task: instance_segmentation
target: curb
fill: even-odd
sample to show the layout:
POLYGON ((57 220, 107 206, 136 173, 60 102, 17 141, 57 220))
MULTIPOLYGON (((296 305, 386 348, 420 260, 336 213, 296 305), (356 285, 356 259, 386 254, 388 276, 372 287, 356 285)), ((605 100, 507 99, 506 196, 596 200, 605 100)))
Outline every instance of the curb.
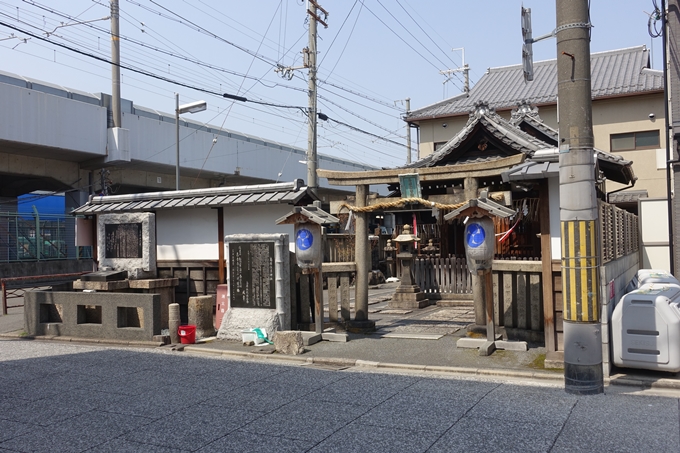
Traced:
POLYGON ((24 335, 8 333, 9 334, 0 334, 0 338, 7 339, 27 340, 50 341, 55 341, 67 343, 90 344, 102 345, 119 346, 144 347, 159 347, 165 344, 161 342, 147 341, 132 341, 107 339, 85 338, 77 337, 55 336, 38 336, 24 335))
MULTIPOLYGON (((246 352, 210 349, 198 347, 186 346, 182 350, 187 352, 217 356, 273 361, 278 361, 290 363, 326 365, 376 369, 409 371, 457 375, 473 375, 487 377, 500 377, 522 379, 534 379, 546 382, 553 381, 563 383, 563 375, 554 373, 529 371, 458 367, 404 364, 396 363, 368 361, 367 360, 324 357, 312 357, 306 358, 299 356, 289 356, 277 354, 262 354, 246 352)), ((624 386, 623 380, 619 379, 619 384, 624 386)), ((677 386, 680 390, 680 381, 677 386)))
MULTIPOLYGON (((529 371, 494 368, 479 368, 427 365, 420 365, 372 361, 357 359, 294 356, 278 354, 268 354, 249 352, 214 349, 191 345, 177 345, 172 349, 180 352, 184 351, 192 353, 225 357, 303 365, 311 364, 364 369, 406 371, 437 374, 477 376, 492 378, 531 379, 551 383, 563 384, 563 377, 562 373, 535 371, 529 371)), ((55 336, 33 336, 23 335, 19 331, 0 334, 0 339, 55 341, 66 343, 137 347, 159 347, 168 346, 161 342, 147 341, 131 341, 55 336)), ((655 389, 680 390, 680 380, 639 376, 629 376, 620 374, 604 378, 604 386, 631 387, 642 389, 655 389)))

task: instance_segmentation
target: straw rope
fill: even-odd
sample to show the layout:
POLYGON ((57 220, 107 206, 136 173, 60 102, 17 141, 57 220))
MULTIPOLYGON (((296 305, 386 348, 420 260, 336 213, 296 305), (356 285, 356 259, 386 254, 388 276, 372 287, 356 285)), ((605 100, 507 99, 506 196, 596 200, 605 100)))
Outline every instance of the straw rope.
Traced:
MULTIPOLYGON (((396 199, 392 201, 379 203, 374 205, 362 207, 353 206, 343 202, 339 207, 339 211, 345 208, 353 212, 357 212, 361 213, 365 212, 369 212, 391 208, 402 207, 407 204, 420 204, 425 206, 442 210, 454 210, 463 206, 467 201, 454 204, 444 204, 430 201, 416 197, 411 197, 405 198, 396 199)), ((504 199, 504 195, 501 193, 496 193, 489 197, 490 198, 497 201, 504 199)))

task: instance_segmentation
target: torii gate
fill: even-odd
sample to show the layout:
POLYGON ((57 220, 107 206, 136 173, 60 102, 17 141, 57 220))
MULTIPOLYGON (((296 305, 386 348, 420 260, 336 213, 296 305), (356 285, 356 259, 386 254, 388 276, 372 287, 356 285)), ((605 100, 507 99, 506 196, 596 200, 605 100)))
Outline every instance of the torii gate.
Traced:
MULTIPOLYGON (((355 318, 349 321, 348 330, 358 332, 367 332, 375 329, 375 322, 368 319, 368 277, 370 270, 368 212, 381 207, 367 206, 369 186, 381 184, 399 184, 399 175, 406 173, 417 173, 421 183, 433 183, 460 179, 464 180, 463 202, 477 197, 479 178, 499 176, 502 172, 523 162, 526 156, 522 153, 504 158, 500 158, 490 162, 461 164, 436 167, 404 168, 355 172, 337 171, 317 169, 318 178, 326 178, 331 186, 356 186, 356 206, 343 205, 355 213, 355 253, 356 269, 355 292, 355 318)), ((476 324, 485 325, 484 303, 481 288, 475 287, 473 291, 475 303, 476 324)), ((428 206, 438 207, 436 203, 421 199, 400 199, 389 204, 420 202, 428 206)), ((455 209, 452 205, 439 205, 446 209, 455 209)))

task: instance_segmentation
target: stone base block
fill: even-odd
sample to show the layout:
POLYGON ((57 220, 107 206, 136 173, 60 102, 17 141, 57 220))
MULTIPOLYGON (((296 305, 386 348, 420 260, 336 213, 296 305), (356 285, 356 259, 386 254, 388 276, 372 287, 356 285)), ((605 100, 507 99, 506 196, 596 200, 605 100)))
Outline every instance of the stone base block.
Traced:
POLYGON ((425 294, 419 290, 417 286, 413 287, 399 287, 388 304, 388 307, 392 309, 406 309, 423 308, 431 304, 429 300, 425 298, 425 294), (413 289, 416 292, 412 292, 413 289))
POLYGON ((274 336, 274 345, 277 353, 290 355, 298 355, 304 353, 303 337, 300 331, 277 331, 274 336))
POLYGON ((319 342, 323 339, 321 334, 318 334, 314 332, 304 331, 306 332, 301 332, 302 337, 303 339, 303 343, 305 346, 309 346, 315 344, 319 342))
POLYGON ((325 332, 321 334, 322 338, 325 341, 338 342, 345 342, 349 341, 348 335, 346 334, 337 333, 331 332, 325 332))
POLYGON ((375 331, 375 321, 369 320, 350 320, 347 324, 347 331, 354 333, 370 333, 375 331))
POLYGON ((516 351, 520 351, 524 352, 528 350, 527 343, 523 341, 507 341, 501 340, 496 342, 496 347, 499 349, 516 351))
POLYGON ((214 296, 210 295, 203 296, 189 297, 188 308, 188 324, 196 326, 196 338, 206 338, 215 335, 215 331, 213 323, 213 318, 214 296))

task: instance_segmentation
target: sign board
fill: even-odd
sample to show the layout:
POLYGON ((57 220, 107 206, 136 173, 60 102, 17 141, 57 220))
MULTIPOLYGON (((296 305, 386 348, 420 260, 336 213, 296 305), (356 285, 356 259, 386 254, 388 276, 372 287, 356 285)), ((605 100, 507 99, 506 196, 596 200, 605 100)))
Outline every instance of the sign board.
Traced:
POLYGON ((275 266, 274 242, 238 242, 229 244, 230 307, 239 308, 257 308, 276 309, 275 266))
POLYGON ((419 174, 415 173, 411 174, 403 174, 399 175, 399 180, 401 195, 402 198, 422 198, 421 189, 419 179, 419 174))
POLYGON ((143 254, 142 239, 142 223, 112 223, 104 225, 105 235, 105 258, 142 258, 143 254))

